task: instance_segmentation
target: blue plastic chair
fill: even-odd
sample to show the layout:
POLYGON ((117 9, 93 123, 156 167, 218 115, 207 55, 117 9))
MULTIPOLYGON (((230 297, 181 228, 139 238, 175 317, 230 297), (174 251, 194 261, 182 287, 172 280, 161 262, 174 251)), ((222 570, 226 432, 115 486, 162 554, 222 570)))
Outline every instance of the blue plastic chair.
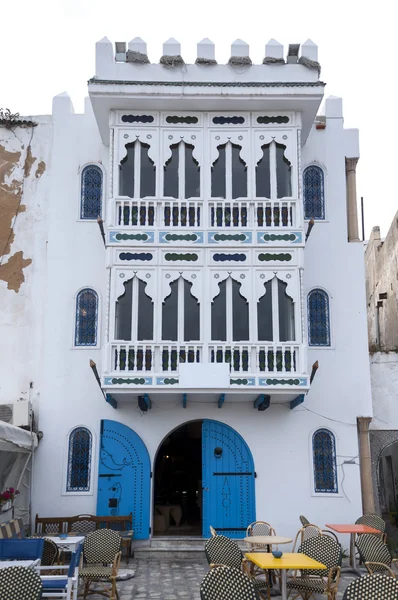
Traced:
POLYGON ((4 539, 0 540, 0 556, 1 560, 34 560, 42 558, 44 543, 44 539, 32 539, 25 538, 21 539, 4 539))
POLYGON ((76 600, 78 591, 79 568, 83 544, 80 544, 75 552, 72 553, 70 563, 69 565, 60 565, 37 567, 36 569, 40 574, 40 570, 45 570, 47 574, 49 570, 54 570, 58 571, 63 570, 67 570, 67 573, 60 575, 43 575, 41 578, 43 589, 42 598, 65 598, 68 600, 76 600))

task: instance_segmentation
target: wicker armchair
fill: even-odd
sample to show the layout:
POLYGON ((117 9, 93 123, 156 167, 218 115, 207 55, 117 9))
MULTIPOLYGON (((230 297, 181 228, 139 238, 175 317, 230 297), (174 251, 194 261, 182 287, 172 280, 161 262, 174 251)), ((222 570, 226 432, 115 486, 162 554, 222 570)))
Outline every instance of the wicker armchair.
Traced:
POLYGON ((50 539, 44 538, 44 544, 41 562, 41 566, 53 566, 56 561, 58 557, 59 552, 58 551, 58 546, 50 539))
POLYGON ((5 568, 0 570, 0 600, 40 600, 42 593, 42 583, 40 577, 33 569, 19 566, 5 568))
POLYGON ((338 589, 341 569, 342 553, 340 544, 336 543, 331 537, 323 535, 322 535, 305 540, 301 545, 298 551, 320 562, 325 565, 328 569, 319 569, 303 570, 300 576, 296 575, 287 582, 287 589, 297 592, 294 598, 302 597, 304 600, 308 600, 312 595, 317 594, 326 595, 329 600, 335 600, 338 589))
POLYGON ((200 594, 201 600, 230 600, 234 599, 247 600, 258 600, 259 597, 251 579, 242 572, 235 568, 224 566, 220 566, 210 570, 203 579, 200 588, 200 594))
POLYGON ((370 574, 377 572, 379 573, 386 572, 395 578, 398 574, 397 567, 398 563, 398 559, 392 558, 389 548, 380 538, 381 537, 371 534, 362 534, 357 538, 356 545, 359 552, 361 560, 365 565, 370 574), (392 569, 394 566, 394 572, 392 569))
MULTIPOLYGON (((239 547, 236 542, 224 536, 217 535, 206 541, 205 548, 205 554, 211 569, 222 566, 230 567, 239 571, 243 571, 252 583, 260 598, 265 598, 270 599, 270 587, 268 582, 264 579, 257 579, 251 576, 249 567, 250 563, 244 557, 239 547)), ((233 598, 238 596, 230 596, 233 598)))
POLYGON ((377 598, 389 600, 398 600, 398 581, 388 576, 379 574, 368 574, 370 575, 365 575, 351 582, 346 589, 342 600, 364 600, 366 599, 373 600, 377 598))
POLYGON ((301 545, 305 541, 308 539, 315 538, 319 536, 323 535, 323 531, 317 526, 312 524, 309 524, 299 529, 294 540, 292 552, 294 552, 297 544, 301 545))
POLYGON ((83 555, 85 563, 80 572, 80 576, 84 582, 84 598, 90 594, 100 594, 105 596, 109 596, 111 600, 117 600, 118 594, 116 587, 116 579, 120 565, 121 555, 121 539, 119 534, 113 530, 105 529, 99 529, 87 535, 84 541, 83 551, 83 555), (90 587, 93 582, 101 582, 102 590, 90 590, 90 587), (109 581, 111 589, 105 587, 109 581))
MULTIPOLYGON (((375 514, 365 514, 356 520, 355 524, 360 524, 369 526, 374 528, 380 531, 380 537, 385 544, 387 541, 387 536, 385 532, 386 527, 386 523, 382 518, 375 514)), ((360 533, 357 537, 360 535, 365 535, 360 533)), ((373 534, 376 535, 378 534, 373 534)))

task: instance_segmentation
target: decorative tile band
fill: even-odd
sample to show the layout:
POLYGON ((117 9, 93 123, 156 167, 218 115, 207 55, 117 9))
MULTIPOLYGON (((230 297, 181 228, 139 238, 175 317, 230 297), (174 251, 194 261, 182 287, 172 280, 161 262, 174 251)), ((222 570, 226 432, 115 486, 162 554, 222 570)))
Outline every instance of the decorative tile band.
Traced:
POLYGON ((198 255, 194 253, 187 253, 183 254, 173 253, 166 253, 165 256, 165 260, 168 261, 179 261, 196 262, 198 259, 198 255))
POLYGON ((180 234, 167 232, 161 231, 163 232, 159 232, 159 243, 170 243, 182 241, 183 242, 189 242, 198 244, 199 243, 203 243, 204 234, 200 231, 193 233, 182 233, 180 234))
POLYGON ((119 254, 119 259, 122 261, 151 261, 153 258, 153 254, 149 253, 135 253, 123 252, 119 254))
POLYGON ((180 379, 171 377, 169 378, 158 377, 156 380, 156 384, 159 385, 177 385, 179 382, 179 380, 180 379))
POLYGON ((303 238, 301 232, 296 232, 278 233, 269 233, 257 232, 257 243, 270 243, 278 241, 283 242, 290 242, 296 244, 301 243, 303 238))
POLYGON ((213 260, 217 262, 235 261, 236 262, 245 262, 247 258, 245 254, 241 253, 227 254, 222 253, 224 254, 214 254, 213 256, 213 260))
POLYGON ((225 234, 226 233, 208 232, 208 243, 217 243, 230 242, 230 241, 234 242, 238 242, 247 244, 252 242, 252 232, 245 233, 241 232, 225 234))
POLYGON ((302 387, 303 386, 307 386, 308 382, 307 378, 279 378, 281 379, 273 378, 259 378, 259 386, 274 386, 279 385, 298 386, 302 387))
POLYGON ((230 385, 252 386, 255 386, 255 378, 237 378, 239 379, 234 378, 230 378, 230 385))
POLYGON ((132 378, 110 377, 104 377, 104 385, 152 385, 152 377, 140 377, 132 378))
POLYGON ((292 255, 288 253, 281 253, 277 254, 267 253, 262 253, 258 255, 258 260, 263 262, 264 261, 268 262, 273 261, 279 261, 283 262, 286 261, 288 262, 292 260, 292 255))
POLYGON ((143 232, 127 233, 119 231, 109 231, 109 243, 122 243, 126 241, 135 241, 147 243, 154 243, 154 232, 143 232))

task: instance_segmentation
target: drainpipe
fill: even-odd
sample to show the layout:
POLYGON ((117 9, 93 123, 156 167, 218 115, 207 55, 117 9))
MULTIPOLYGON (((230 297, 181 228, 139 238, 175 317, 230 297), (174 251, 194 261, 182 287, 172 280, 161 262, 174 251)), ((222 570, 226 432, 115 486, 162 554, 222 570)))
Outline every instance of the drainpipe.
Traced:
POLYGON ((358 220, 357 207, 356 180, 356 166, 359 158, 346 158, 346 179, 347 201, 347 210, 348 232, 348 242, 359 242, 358 220))
POLYGON ((363 514, 371 514, 375 513, 374 493, 373 488, 370 447, 369 432, 369 425, 372 419, 371 417, 357 417, 357 423, 359 439, 359 451, 360 473, 362 500, 362 506, 363 514))

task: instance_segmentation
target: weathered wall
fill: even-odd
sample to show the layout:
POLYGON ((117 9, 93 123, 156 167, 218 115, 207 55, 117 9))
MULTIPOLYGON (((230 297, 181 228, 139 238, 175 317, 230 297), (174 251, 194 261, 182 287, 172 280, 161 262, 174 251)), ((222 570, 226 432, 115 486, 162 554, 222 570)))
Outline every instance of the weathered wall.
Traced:
POLYGON ((368 315, 368 325, 369 347, 371 351, 398 351, 398 212, 394 218, 384 242, 380 237, 380 231, 379 227, 374 227, 367 246, 365 254, 367 303, 368 315))
POLYGON ((0 333, 0 358, 1 372, 8 375, 1 378, 0 393, 0 403, 6 403, 33 396, 38 383, 38 369, 41 353, 42 304, 45 283, 46 246, 47 232, 47 190, 49 161, 51 145, 51 117, 37 117, 35 121, 36 127, 16 125, 12 130, 0 127, 0 333))

